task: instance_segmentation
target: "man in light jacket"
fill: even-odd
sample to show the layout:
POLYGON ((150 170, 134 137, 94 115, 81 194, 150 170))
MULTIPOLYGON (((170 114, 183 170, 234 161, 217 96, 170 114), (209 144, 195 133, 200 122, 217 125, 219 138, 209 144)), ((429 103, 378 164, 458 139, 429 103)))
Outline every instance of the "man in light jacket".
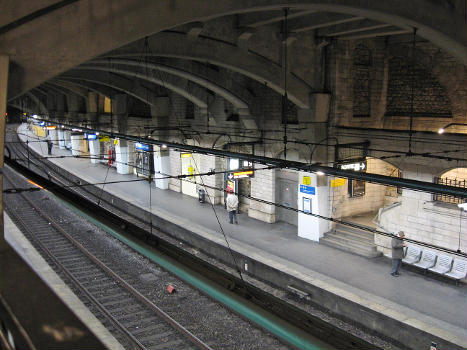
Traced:
POLYGON ((402 261, 403 255, 403 247, 405 247, 405 243, 403 241, 404 236, 405 236, 403 231, 399 231, 397 237, 393 237, 391 242, 392 250, 392 270, 391 275, 395 277, 399 277, 399 269, 402 261))
POLYGON ((227 212, 228 210, 230 224, 233 224, 234 219, 237 225, 238 223, 236 213, 238 206, 238 197, 229 189, 227 190, 228 194, 226 200, 227 212))

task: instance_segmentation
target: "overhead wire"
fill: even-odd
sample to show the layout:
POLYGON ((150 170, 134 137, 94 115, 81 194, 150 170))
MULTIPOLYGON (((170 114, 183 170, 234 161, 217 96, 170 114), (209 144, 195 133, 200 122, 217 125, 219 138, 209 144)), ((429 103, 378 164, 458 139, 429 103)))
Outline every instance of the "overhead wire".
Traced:
MULTIPOLYGON (((357 224, 350 223, 334 218, 312 213, 307 213, 301 210, 286 206, 275 202, 267 201, 262 199, 239 193, 238 195, 252 200, 271 205, 313 216, 322 219, 343 224, 348 226, 357 227, 367 231, 386 236, 391 236, 391 234, 362 226, 357 224)), ((203 187, 223 192, 226 191, 222 188, 207 185, 202 178, 202 176, 206 176, 229 172, 233 172, 230 169, 225 171, 200 173, 191 175, 187 174, 171 175, 158 172, 159 174, 163 175, 162 179, 176 178, 182 181, 190 181, 185 178, 192 176, 200 176, 203 187)), ((101 185, 117 183, 128 182, 147 181, 147 179, 123 180, 108 182, 106 181, 109 167, 107 171, 106 177, 103 183, 72 185, 67 186, 61 185, 56 186, 57 188, 78 187, 94 185, 101 185)), ((407 240, 414 243, 463 256, 467 256, 467 254, 463 253, 454 252, 449 249, 414 240, 407 240)), ((5 189, 4 193, 17 193, 22 190, 14 189, 5 189)), ((269 170, 275 168, 279 168, 279 166, 271 166, 269 169, 265 168, 255 169, 255 171, 262 170, 269 170)), ((34 191, 30 189, 25 189, 22 191, 34 191)), ((221 227, 220 223, 216 212, 216 217, 221 227)), ((213 204, 212 198, 210 199, 211 206, 213 204)), ((101 201, 102 193, 98 200, 101 201)), ((197 167, 196 162, 195 165, 197 167)))

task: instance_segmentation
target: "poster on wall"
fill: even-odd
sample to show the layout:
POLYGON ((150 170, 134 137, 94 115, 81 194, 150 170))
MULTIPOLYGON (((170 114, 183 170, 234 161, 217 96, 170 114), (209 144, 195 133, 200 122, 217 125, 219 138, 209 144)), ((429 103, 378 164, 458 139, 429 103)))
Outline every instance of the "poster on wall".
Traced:
POLYGON ((311 213, 311 199, 306 197, 303 197, 303 212, 306 213, 311 213))

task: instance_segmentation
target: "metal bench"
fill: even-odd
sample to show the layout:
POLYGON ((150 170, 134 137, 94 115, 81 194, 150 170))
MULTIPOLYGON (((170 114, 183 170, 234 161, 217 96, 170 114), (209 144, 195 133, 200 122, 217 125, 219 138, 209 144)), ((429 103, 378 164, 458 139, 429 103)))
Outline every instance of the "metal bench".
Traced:
POLYGON ((415 266, 424 269, 426 273, 427 269, 431 268, 436 265, 437 257, 437 255, 432 251, 427 250, 423 250, 421 258, 419 262, 413 264, 413 266, 415 266))
POLYGON ((452 269, 448 272, 443 275, 456 280, 456 282, 466 277, 467 275, 467 261, 462 259, 455 258, 452 267, 452 269))
POLYGON ((428 269, 428 271, 443 275, 450 271, 451 271, 452 264, 453 262, 453 258, 449 256, 445 255, 439 255, 436 263, 434 267, 428 269))
POLYGON ((421 253, 421 249, 417 247, 413 246, 409 246, 407 249, 406 255, 404 259, 401 261, 404 263, 412 265, 419 262, 420 261, 421 253))

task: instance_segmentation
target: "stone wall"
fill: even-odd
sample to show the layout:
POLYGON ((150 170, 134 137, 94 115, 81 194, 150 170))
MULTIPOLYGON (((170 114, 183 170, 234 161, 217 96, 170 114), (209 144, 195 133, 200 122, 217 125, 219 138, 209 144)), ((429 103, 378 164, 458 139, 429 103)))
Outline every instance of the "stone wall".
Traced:
MULTIPOLYGON (((174 150, 170 150, 169 152, 170 158, 170 175, 175 176, 181 174, 181 163, 180 152, 174 150)), ((170 178, 169 183, 169 189, 178 192, 182 191, 181 190, 181 180, 174 178, 170 178)))
POLYGON ((427 42, 417 42, 414 52, 410 43, 396 43, 386 44, 383 39, 367 39, 352 41, 338 41, 328 47, 330 74, 329 72, 330 85, 334 93, 332 121, 333 125, 398 129, 408 129, 409 125, 412 105, 412 81, 414 89, 413 100, 414 114, 413 129, 423 131, 436 131, 442 126, 452 122, 464 123, 467 112, 467 74, 466 67, 459 63, 454 58, 427 42), (368 96, 370 103, 370 116, 365 117, 362 106, 353 106, 368 96), (368 50, 369 59, 365 68, 359 60, 363 47, 368 50), (365 87, 363 73, 369 76, 368 92, 362 91, 365 87))
MULTIPOLYGON (((348 188, 348 178, 344 186, 336 187, 331 187, 330 198, 330 206, 333 218, 339 218, 372 212, 376 213, 380 208, 397 200, 398 195, 393 187, 369 183, 365 183, 365 195, 360 197, 349 197, 348 188)), ((372 173, 391 176, 396 176, 397 169, 389 163, 377 159, 367 158, 367 172, 372 173)))
MULTIPOLYGON (((467 237, 465 233, 467 228, 466 212, 461 212, 457 205, 435 201, 430 193, 427 193, 404 189, 402 195, 399 199, 401 205, 397 206, 382 213, 379 222, 379 227, 385 231, 394 233, 402 229, 406 234, 407 238, 454 250, 460 249, 465 252, 467 249, 467 237)), ((389 238, 376 236, 375 240, 383 252, 390 253, 390 242, 389 238)), ((455 176, 466 177, 466 168, 461 169, 457 169, 447 173, 455 176)), ((406 171, 403 177, 420 179, 420 174, 413 172, 406 171)), ((436 174, 427 174, 425 169, 424 178, 421 180, 428 181, 433 178, 436 174)))
MULTIPOLYGON (((265 166, 256 164, 254 168, 259 169, 255 173, 255 177, 251 179, 251 196, 260 199, 275 203, 275 170, 259 170, 265 166)), ((251 200, 248 215, 259 220, 271 223, 275 222, 275 206, 253 200, 251 200)))

